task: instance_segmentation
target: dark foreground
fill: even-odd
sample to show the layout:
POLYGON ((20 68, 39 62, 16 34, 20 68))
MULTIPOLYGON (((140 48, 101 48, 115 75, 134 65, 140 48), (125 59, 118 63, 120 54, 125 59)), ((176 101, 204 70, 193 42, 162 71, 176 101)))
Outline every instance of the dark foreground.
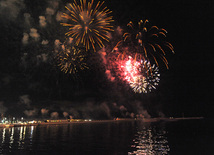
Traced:
POLYGON ((89 154, 116 155, 139 154, 154 155, 158 154, 162 155, 167 154, 174 155, 194 155, 213 154, 214 142, 213 144, 214 128, 213 126, 214 120, 200 119, 179 119, 179 121, 172 121, 168 120, 162 121, 129 120, 117 121, 110 121, 91 123, 92 122, 84 123, 56 124, 49 125, 25 126, 5 128, 0 128, 0 154, 19 154, 23 155, 34 154, 77 154, 77 155, 81 154, 85 155, 89 154))

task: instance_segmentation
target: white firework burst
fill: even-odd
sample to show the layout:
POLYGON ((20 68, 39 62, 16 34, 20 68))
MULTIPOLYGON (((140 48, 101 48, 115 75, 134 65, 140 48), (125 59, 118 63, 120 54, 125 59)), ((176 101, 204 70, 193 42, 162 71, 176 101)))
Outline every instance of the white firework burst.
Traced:
POLYGON ((138 69, 140 74, 135 76, 132 81, 129 82, 130 87, 132 88, 135 93, 147 93, 152 91, 152 89, 156 89, 160 80, 160 76, 158 67, 155 66, 155 64, 151 65, 150 62, 141 60, 141 67, 138 69))

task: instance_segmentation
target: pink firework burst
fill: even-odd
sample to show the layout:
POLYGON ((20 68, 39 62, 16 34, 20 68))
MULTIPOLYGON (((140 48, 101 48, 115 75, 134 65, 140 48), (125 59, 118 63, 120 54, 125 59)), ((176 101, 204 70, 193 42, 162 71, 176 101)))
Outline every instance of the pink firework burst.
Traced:
POLYGON ((113 74, 114 72, 114 76, 118 77, 120 80, 124 81, 132 88, 135 93, 144 93, 151 92, 152 89, 156 89, 156 87, 158 84, 160 80, 160 78, 159 80, 160 75, 158 72, 158 67, 157 67, 153 64, 152 66, 149 61, 140 59, 133 59, 132 56, 128 55, 124 55, 123 59, 116 59, 114 58, 118 55, 114 55, 115 57, 111 57, 112 59, 110 60, 111 64, 111 68, 110 69, 113 74))
POLYGON ((121 74, 121 77, 123 77, 123 80, 127 81, 129 83, 135 80, 136 78, 140 73, 141 69, 140 69, 142 64, 141 63, 141 62, 133 60, 134 59, 130 56, 128 56, 128 60, 121 60, 118 66, 121 74))

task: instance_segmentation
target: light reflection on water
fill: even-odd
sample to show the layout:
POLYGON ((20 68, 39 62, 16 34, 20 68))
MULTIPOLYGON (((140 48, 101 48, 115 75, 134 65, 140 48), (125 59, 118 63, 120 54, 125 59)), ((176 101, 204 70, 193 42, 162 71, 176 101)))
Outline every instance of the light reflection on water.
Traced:
POLYGON ((9 129, 11 133, 10 138, 9 145, 10 143, 9 148, 12 148, 12 146, 14 142, 14 127, 9 129))
POLYGON ((131 155, 135 154, 142 155, 166 155, 170 151, 164 127, 159 124, 156 126, 149 123, 138 122, 132 121, 123 122, 97 123, 61 125, 33 126, 26 126, 6 128, 0 128, 0 154, 9 154, 13 153, 24 154, 35 153, 46 154, 52 153, 52 151, 56 153, 67 152, 74 152, 74 154, 90 154, 94 152, 104 154, 127 154, 131 155))
POLYGON ((144 124, 141 122, 137 122, 139 123, 138 125, 137 134, 136 134, 132 144, 131 147, 132 147, 134 151, 127 153, 130 155, 136 155, 134 154, 141 155, 165 155, 169 154, 170 148, 167 140, 166 133, 167 133, 164 128, 164 125, 160 124, 157 126, 153 125, 152 127, 150 124, 144 124))
POLYGON ((83 123, 59 125, 28 126, 5 128, 0 128, 0 154, 19 154, 23 155, 36 154, 57 154, 88 155, 92 154, 93 155, 97 154, 104 155, 163 155, 174 154, 189 154, 193 152, 196 154, 200 151, 200 154, 213 154, 213 132, 214 128, 208 123, 204 123, 189 121, 163 123, 159 122, 147 123, 140 121, 116 121, 115 122, 83 123))
POLYGON ((0 141, 0 154, 6 154, 10 153, 15 150, 21 150, 25 149, 25 143, 28 143, 28 148, 31 144, 32 145, 33 134, 34 130, 35 127, 33 126, 29 127, 23 126, 19 127, 3 128, 0 128, 0 134, 1 132, 0 141), (25 138, 27 132, 27 142, 25 138))

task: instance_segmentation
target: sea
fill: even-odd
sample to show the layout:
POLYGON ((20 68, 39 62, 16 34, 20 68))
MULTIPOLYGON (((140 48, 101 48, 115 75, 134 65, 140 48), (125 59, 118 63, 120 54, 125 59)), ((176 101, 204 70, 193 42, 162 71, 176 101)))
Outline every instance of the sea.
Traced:
POLYGON ((76 123, 56 125, 49 125, 27 126, 4 128, 0 128, 0 154, 6 155, 10 154, 21 155, 31 155, 35 154, 44 155, 61 155, 65 154, 72 155, 214 155, 214 120, 203 119, 193 120, 166 121, 158 121, 154 122, 150 121, 134 120, 101 122, 103 121, 96 122, 76 123))

